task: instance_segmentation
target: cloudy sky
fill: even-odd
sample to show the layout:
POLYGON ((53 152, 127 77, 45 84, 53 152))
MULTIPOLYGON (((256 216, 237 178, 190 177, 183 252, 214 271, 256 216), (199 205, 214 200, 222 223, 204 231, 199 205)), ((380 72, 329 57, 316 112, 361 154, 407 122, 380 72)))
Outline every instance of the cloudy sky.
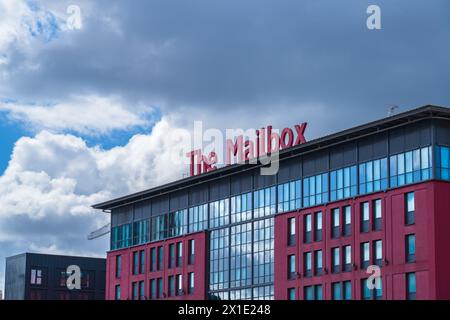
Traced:
POLYGON ((402 111, 426 104, 450 105, 450 2, 446 0, 340 0, 248 0, 244 1, 224 0, 121 0, 0 0, 0 288, 3 287, 4 257, 27 251, 104 256, 108 246, 108 237, 94 241, 85 240, 88 233, 108 222, 108 216, 89 207, 95 203, 182 177, 186 168, 170 164, 171 152, 177 152, 181 142, 172 134, 177 130, 191 131, 195 120, 202 120, 205 128, 251 128, 272 124, 278 128, 305 121, 309 122, 307 138, 317 137, 385 116, 389 105, 398 105, 402 111), (367 6, 377 4, 381 9, 382 30, 367 30, 367 6), (68 10, 69 4, 80 8, 81 23, 74 26, 73 11, 68 10))

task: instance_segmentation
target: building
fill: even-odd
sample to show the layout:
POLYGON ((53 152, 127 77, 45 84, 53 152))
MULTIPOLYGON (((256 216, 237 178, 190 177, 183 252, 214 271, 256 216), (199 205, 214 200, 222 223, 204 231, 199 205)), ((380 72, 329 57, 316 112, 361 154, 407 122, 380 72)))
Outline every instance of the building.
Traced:
POLYGON ((105 295, 106 259, 94 258, 28 253, 18 255, 6 258, 5 285, 5 300, 104 300, 105 295), (68 272, 68 266, 79 266, 81 272, 80 283, 82 288, 69 290, 67 286, 67 278, 72 274, 68 272))
POLYGON ((425 106, 280 151, 280 171, 274 176, 261 176, 258 165, 243 164, 232 165, 93 206, 111 214, 111 249, 107 254, 106 299, 400 299, 450 299, 450 257, 449 252, 450 208, 450 108, 425 106), (381 285, 371 290, 368 266, 379 266, 381 285))

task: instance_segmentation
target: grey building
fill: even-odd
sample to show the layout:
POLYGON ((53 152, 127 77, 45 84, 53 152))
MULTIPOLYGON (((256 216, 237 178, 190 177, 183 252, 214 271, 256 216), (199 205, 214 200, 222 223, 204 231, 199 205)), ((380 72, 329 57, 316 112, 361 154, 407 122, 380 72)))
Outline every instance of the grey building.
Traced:
POLYGON ((103 300, 105 293, 105 280, 106 260, 99 258, 78 257, 72 256, 53 255, 30 253, 24 253, 22 254, 6 258, 5 283, 5 300, 103 300), (79 266, 81 271, 81 288, 77 289, 69 290, 66 285, 68 276, 67 268, 72 265, 79 266))

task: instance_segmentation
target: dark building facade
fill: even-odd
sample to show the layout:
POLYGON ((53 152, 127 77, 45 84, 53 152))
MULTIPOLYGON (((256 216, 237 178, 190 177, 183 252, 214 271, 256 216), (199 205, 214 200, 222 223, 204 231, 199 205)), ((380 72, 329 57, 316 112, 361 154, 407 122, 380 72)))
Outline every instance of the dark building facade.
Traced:
POLYGON ((106 299, 429 299, 450 299, 450 263, 448 231, 450 227, 450 109, 433 106, 426 106, 305 143, 280 152, 280 169, 276 175, 262 176, 258 165, 244 164, 233 165, 93 206, 111 213, 111 249, 107 255, 106 299), (375 289, 369 285, 372 268, 380 270, 379 284, 375 289))
POLYGON ((39 254, 31 253, 25 253, 18 255, 6 258, 5 285, 5 300, 104 300, 105 296, 106 259, 69 256, 39 254), (71 275, 67 273, 67 268, 73 265, 80 267, 81 273, 81 288, 70 290, 67 287, 67 278, 71 275))

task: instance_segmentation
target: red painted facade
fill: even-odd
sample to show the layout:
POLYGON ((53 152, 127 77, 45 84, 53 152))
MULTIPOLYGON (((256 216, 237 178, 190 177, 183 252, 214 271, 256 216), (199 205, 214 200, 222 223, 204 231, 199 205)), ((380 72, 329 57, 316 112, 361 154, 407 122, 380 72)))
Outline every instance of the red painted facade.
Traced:
POLYGON ((417 299, 450 299, 450 255, 448 237, 450 226, 450 184, 445 182, 431 181, 407 186, 392 190, 349 199, 279 215, 275 219, 275 299, 288 299, 288 288, 295 288, 297 299, 304 299, 304 286, 323 284, 323 299, 332 299, 332 283, 351 280, 352 284, 352 299, 358 300, 362 298, 361 280, 370 276, 361 265, 361 244, 370 241, 370 250, 371 264, 374 264, 374 241, 382 239, 382 299, 406 299, 406 273, 416 272, 417 299), (340 247, 341 267, 343 266, 343 249, 344 245, 352 245, 352 271, 332 273, 332 248, 340 247), (314 253, 317 249, 323 251, 323 275, 305 277, 303 256, 305 252, 313 252, 312 268, 314 272, 314 253), (415 224, 405 225, 406 197, 407 192, 415 192, 415 224), (372 231, 373 206, 376 199, 382 200, 382 226, 380 231, 372 231), (370 231, 363 234, 360 229, 361 204, 368 201, 370 209, 370 231), (341 235, 337 238, 332 238, 331 230, 332 222, 331 213, 334 208, 341 208, 341 235), (416 238, 415 262, 406 263, 406 237, 410 234, 415 234, 416 238), (342 236, 343 209, 346 206, 351 206, 351 236, 342 236), (323 219, 322 241, 314 241, 315 224, 314 213, 321 211, 323 219), (310 243, 304 243, 303 235, 305 215, 312 214, 312 239, 310 243), (296 237, 294 246, 288 246, 288 218, 296 218, 296 237), (295 255, 297 275, 292 280, 288 279, 288 255, 295 255))
POLYGON ((133 300, 133 283, 138 283, 144 280, 144 299, 152 299, 150 292, 150 280, 163 279, 163 296, 155 299, 176 300, 204 300, 206 297, 205 277, 206 271, 206 232, 200 232, 187 235, 124 249, 108 252, 107 257, 107 262, 106 300, 115 300, 116 286, 120 284, 120 300, 133 300), (183 284, 183 292, 180 294, 169 295, 169 277, 182 274, 183 284), (133 274, 133 253, 142 251, 145 250, 145 261, 143 273, 138 274, 133 274), (170 267, 169 246, 175 245, 175 260, 177 255, 177 244, 182 242, 182 262, 180 266, 170 267), (151 272, 151 249, 156 247, 156 253, 162 245, 163 251, 162 267, 151 272), (189 262, 189 241, 194 239, 195 247, 195 253, 192 265, 189 262), (189 293, 188 286, 188 279, 189 273, 194 273, 194 288, 193 293, 189 293), (116 276, 116 256, 121 255, 121 271, 119 277, 116 276))

